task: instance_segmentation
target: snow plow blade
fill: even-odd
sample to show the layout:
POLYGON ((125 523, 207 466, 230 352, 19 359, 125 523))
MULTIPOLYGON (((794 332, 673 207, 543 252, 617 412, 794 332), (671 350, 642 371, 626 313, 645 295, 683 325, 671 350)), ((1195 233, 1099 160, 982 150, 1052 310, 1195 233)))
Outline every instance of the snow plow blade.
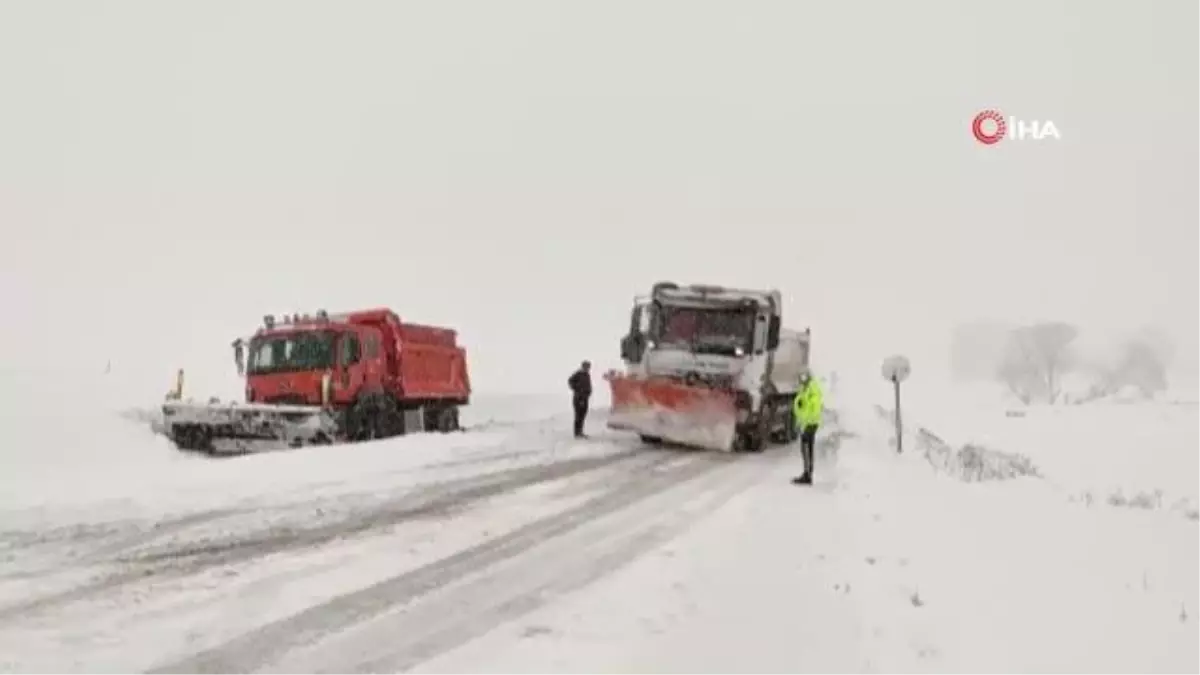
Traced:
POLYGON ((610 372, 605 378, 610 383, 612 406, 607 425, 610 428, 635 432, 644 437, 660 439, 684 446, 723 451, 732 450, 737 431, 737 414, 734 396, 728 391, 688 385, 664 379, 640 379, 610 372))
POLYGON ((173 400, 165 402, 162 407, 164 432, 179 449, 200 451, 216 454, 237 454, 328 443, 336 440, 338 425, 332 413, 320 406, 231 403, 202 403, 173 400))

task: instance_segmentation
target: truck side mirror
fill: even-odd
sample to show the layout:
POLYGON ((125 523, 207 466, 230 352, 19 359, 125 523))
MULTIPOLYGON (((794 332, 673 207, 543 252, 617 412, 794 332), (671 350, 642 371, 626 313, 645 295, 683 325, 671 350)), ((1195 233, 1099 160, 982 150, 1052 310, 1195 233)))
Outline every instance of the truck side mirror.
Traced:
POLYGON ((772 351, 778 348, 780 340, 781 322, 779 315, 774 315, 770 317, 769 322, 766 347, 768 351, 772 351))
POLYGON ((631 333, 621 338, 621 356, 622 360, 633 363, 640 362, 645 349, 645 341, 644 336, 639 333, 631 333))
POLYGON ((245 344, 243 340, 237 339, 232 344, 234 351, 234 357, 238 375, 241 376, 245 375, 245 355, 244 348, 245 344))
POLYGON ((621 359, 627 362, 635 363, 640 361, 645 350, 646 337, 642 332, 641 324, 645 306, 637 303, 631 311, 629 331, 621 340, 621 359))

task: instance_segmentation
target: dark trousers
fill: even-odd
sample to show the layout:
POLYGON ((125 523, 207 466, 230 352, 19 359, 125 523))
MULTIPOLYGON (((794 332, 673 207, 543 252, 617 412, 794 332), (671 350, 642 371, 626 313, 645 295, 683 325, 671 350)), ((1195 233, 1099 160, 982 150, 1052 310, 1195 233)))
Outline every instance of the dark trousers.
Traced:
POLYGON ((589 404, 588 399, 576 397, 572 402, 574 414, 574 435, 578 437, 582 436, 584 432, 584 425, 588 410, 589 404))
POLYGON ((802 430, 800 437, 801 449, 804 466, 804 473, 811 476, 813 471, 815 440, 818 425, 805 425, 802 430))

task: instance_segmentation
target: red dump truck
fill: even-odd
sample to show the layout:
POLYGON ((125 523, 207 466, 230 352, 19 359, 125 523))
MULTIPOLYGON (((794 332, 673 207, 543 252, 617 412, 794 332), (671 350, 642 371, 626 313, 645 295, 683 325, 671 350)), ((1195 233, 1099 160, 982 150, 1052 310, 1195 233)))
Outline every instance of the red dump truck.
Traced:
POLYGON ((404 321, 391 309, 381 308, 335 314, 319 311, 313 316, 264 317, 263 325, 249 338, 235 340, 233 345, 238 372, 245 376, 245 402, 232 403, 183 401, 182 376, 162 408, 165 432, 179 448, 222 453, 255 451, 281 445, 289 447, 387 437, 417 431, 449 432, 459 429, 459 407, 469 404, 470 388, 465 349, 458 345, 456 330, 404 321))

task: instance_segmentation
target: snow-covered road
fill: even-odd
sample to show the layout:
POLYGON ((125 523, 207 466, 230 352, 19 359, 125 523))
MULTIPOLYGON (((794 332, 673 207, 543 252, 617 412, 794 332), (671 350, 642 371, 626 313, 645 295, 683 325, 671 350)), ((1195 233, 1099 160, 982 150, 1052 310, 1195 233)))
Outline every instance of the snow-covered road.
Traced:
MULTIPOLYGON (((748 456, 643 447, 627 435, 600 431, 587 443, 570 440, 565 417, 533 414, 482 419, 478 431, 216 460, 182 458, 138 431, 124 430, 123 442, 143 447, 102 468, 81 458, 79 470, 57 469, 65 486, 48 492, 12 482, 0 505, 0 670, 32 672, 344 672, 885 671, 1074 670, 1155 672, 1197 669, 1197 521, 1187 481, 1170 483, 1173 498, 1191 507, 1131 508, 1114 501, 1085 501, 1053 462, 1050 474, 975 484, 952 472, 954 431, 936 448, 915 422, 903 456, 895 453, 876 408, 845 403, 823 431, 817 485, 803 489, 789 484, 800 460, 788 447, 748 456)), ((1144 411, 1160 430, 1142 429, 1139 436, 1165 444, 1195 422, 1195 408, 1144 411)), ((1064 414, 1037 420, 1040 434, 1051 427, 1084 423, 1064 414)), ((1098 415, 1143 414, 1131 407, 1098 415)))
POLYGON ((503 424, 501 430, 442 437, 417 436, 371 444, 280 453, 216 462, 192 461, 199 474, 165 473, 177 496, 172 501, 151 485, 133 501, 117 498, 118 485, 88 513, 77 501, 11 512, 0 540, 8 565, 0 577, 0 649, 6 670, 108 670, 218 671, 406 668, 448 650, 560 593, 585 585, 669 539, 738 492, 763 479, 786 457, 783 453, 741 456, 642 447, 625 435, 602 433, 584 443, 564 439, 562 419, 503 424), (233 460, 247 468, 232 485, 211 485, 213 467, 233 478, 233 460), (263 490, 272 470, 293 472, 271 490, 263 490))

